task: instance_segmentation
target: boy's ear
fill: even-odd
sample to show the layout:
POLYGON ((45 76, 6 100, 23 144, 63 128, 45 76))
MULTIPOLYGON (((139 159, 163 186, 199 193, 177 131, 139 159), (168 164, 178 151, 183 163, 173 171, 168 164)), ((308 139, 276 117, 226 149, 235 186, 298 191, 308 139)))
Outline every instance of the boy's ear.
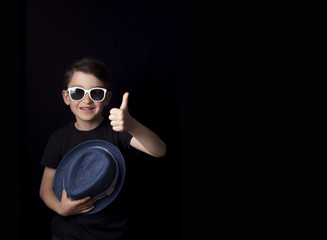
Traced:
POLYGON ((106 97, 104 101, 104 105, 107 106, 110 102, 112 96, 112 92, 110 91, 109 90, 106 94, 106 97))
POLYGON ((64 90, 62 90, 62 96, 64 101, 66 105, 70 105, 70 99, 68 91, 64 90))

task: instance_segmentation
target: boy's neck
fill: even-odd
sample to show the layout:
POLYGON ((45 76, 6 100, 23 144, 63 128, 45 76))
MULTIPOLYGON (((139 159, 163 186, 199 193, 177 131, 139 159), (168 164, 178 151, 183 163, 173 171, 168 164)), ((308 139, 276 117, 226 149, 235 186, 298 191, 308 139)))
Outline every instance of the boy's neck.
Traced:
POLYGON ((103 116, 98 119, 94 121, 85 121, 77 120, 75 123, 76 130, 77 129, 81 131, 89 131, 94 129, 99 126, 102 122, 104 118, 103 116))

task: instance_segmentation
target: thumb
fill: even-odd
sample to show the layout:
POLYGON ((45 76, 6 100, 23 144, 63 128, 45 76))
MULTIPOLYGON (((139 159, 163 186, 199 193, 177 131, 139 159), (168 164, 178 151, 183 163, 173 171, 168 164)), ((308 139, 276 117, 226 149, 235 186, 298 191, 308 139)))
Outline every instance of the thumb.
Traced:
POLYGON ((120 109, 127 109, 128 105, 128 102, 129 92, 125 92, 123 96, 122 105, 121 103, 120 109))
POLYGON ((63 198, 68 198, 67 193, 64 187, 62 190, 61 200, 59 199, 61 202, 63 198))

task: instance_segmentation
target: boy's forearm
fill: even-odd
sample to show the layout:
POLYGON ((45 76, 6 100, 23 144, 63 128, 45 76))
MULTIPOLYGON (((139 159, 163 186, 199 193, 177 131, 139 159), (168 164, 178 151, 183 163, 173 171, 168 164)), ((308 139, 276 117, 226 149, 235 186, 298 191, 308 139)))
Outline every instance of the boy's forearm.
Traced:
POLYGON ((53 181, 55 174, 56 170, 52 168, 46 167, 45 167, 40 187, 40 192, 39 190, 40 197, 46 205, 47 206, 52 210, 59 214, 60 214, 60 202, 57 197, 53 189, 53 181))
POLYGON ((131 145, 139 150, 140 150, 155 157, 163 157, 166 153, 166 146, 164 142, 151 130, 136 120, 136 119, 132 118, 131 125, 131 126, 128 130, 128 131, 133 137, 131 141, 131 145))
POLYGON ((43 201, 46 205, 47 206, 52 210, 60 215, 60 202, 57 197, 54 191, 50 190, 47 190, 42 193, 40 193, 40 196, 43 201))

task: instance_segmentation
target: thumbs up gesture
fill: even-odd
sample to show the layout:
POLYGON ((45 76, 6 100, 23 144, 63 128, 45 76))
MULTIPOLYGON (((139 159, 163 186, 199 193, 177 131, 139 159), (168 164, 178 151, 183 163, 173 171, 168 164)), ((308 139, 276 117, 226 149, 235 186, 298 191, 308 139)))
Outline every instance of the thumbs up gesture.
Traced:
POLYGON ((128 101, 129 93, 127 92, 125 93, 124 93, 122 101, 120 108, 112 108, 110 111, 109 120, 111 120, 111 124, 113 128, 113 130, 118 132, 127 131, 130 127, 132 120, 132 118, 129 113, 128 108, 128 101))

